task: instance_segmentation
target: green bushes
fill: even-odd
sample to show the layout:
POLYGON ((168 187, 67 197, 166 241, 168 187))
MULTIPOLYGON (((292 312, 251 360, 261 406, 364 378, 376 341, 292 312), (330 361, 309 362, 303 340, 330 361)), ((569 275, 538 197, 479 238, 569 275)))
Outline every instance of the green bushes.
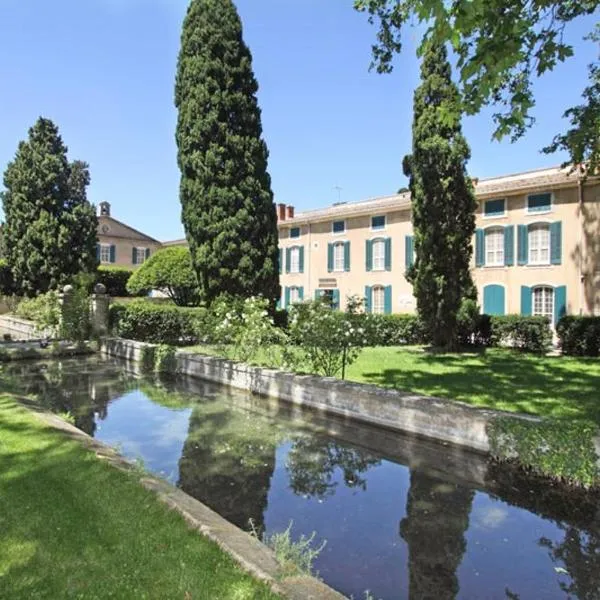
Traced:
POLYGON ((540 316, 505 315, 507 316, 490 316, 490 322, 491 328, 488 346, 508 346, 528 352, 543 354, 550 349, 552 342, 552 331, 548 319, 540 316))
POLYGON ((15 285, 13 277, 12 271, 7 262, 6 259, 0 258, 0 295, 8 296, 12 296, 15 292, 15 285))
POLYGON ((409 314, 394 314, 390 315, 376 314, 365 315, 363 327, 365 331, 365 346, 381 346, 414 345, 422 344, 427 342, 424 326, 417 315, 409 314))
POLYGON ((139 300, 124 304, 113 304, 110 309, 110 319, 111 331, 120 337, 157 344, 182 345, 191 344, 197 342, 197 322, 203 318, 206 309, 200 308, 183 308, 172 305, 156 304, 143 300, 139 300))
POLYGON ((557 334, 559 338, 559 345, 563 354, 574 356, 583 356, 598 357, 600 354, 600 317, 585 316, 564 316, 560 320, 557 326, 557 334))
POLYGON ((108 295, 112 297, 126 297, 130 295, 127 289, 127 284, 134 271, 125 267, 109 266, 99 266, 97 270, 97 283, 103 284, 106 288, 108 295))
POLYGON ((36 331, 40 334, 48 335, 51 337, 57 337, 60 325, 60 307, 59 298, 57 292, 51 291, 33 298, 22 300, 15 309, 15 315, 20 318, 34 322, 36 331))

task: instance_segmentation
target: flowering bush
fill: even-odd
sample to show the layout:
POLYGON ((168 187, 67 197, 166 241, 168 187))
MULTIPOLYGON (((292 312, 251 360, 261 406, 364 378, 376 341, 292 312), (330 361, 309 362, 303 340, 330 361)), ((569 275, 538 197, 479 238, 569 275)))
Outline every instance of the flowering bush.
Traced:
POLYGON ((322 300, 318 300, 296 304, 291 308, 289 318, 289 333, 291 342, 301 350, 311 371, 326 376, 345 376, 345 368, 356 360, 365 341, 365 331, 361 324, 363 318, 360 311, 360 302, 354 300, 348 303, 348 311, 344 313, 332 309, 328 303, 322 300))

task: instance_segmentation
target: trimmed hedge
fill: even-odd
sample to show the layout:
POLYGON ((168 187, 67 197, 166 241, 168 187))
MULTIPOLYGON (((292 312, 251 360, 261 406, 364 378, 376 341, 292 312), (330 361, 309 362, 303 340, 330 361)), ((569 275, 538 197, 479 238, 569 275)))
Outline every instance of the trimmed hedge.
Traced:
POLYGON ((598 357, 600 354, 600 317, 586 316, 563 316, 557 325, 557 334, 559 338, 559 345, 564 355, 581 356, 598 357))
POLYGON ((202 308, 187 308, 166 304, 158 304, 143 300, 138 300, 123 304, 116 303, 110 307, 110 325, 112 333, 123 338, 158 344, 177 345, 189 345, 197 342, 197 336, 198 322, 202 320, 205 314, 206 310, 202 308))
MULTIPOLYGON (((361 326, 365 329, 365 346, 383 346, 414 345, 427 343, 426 336, 423 325, 418 316, 411 314, 393 314, 389 315, 377 314, 368 314, 363 322, 358 321, 356 325, 361 326)), ((358 315, 359 319, 362 315, 358 315)))
POLYGON ((127 290, 127 284, 134 271, 125 267, 107 266, 99 266, 97 270, 97 275, 96 282, 101 283, 106 287, 108 295, 115 297, 125 297, 130 296, 127 290))
MULTIPOLYGON (((543 354, 549 350, 552 344, 552 332, 550 323, 546 317, 536 316, 508 315, 504 316, 492 316, 488 317, 490 321, 489 341, 484 345, 493 346, 508 346, 528 352, 543 354)), ((486 331, 485 318, 481 322, 480 332, 476 334, 481 340, 485 340, 486 331)))

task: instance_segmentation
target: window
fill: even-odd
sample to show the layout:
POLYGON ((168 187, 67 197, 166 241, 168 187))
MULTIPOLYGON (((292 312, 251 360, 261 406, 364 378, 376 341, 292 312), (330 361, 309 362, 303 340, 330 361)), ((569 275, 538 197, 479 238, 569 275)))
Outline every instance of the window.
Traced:
POLYGON ((493 227, 495 228, 490 228, 485 231, 485 266, 504 266, 504 230, 500 227, 493 227))
POLYGON ((385 288, 382 286, 374 286, 372 289, 372 312, 376 314, 384 314, 385 310, 385 288))
POLYGON ((484 217, 490 218, 504 216, 505 214, 505 199, 500 199, 498 200, 489 200, 484 203, 484 217))
POLYGON ((371 229, 374 230, 381 230, 385 229, 386 223, 386 219, 385 215, 383 216, 376 216, 371 218, 371 229))
POLYGON ((385 242, 383 239, 379 239, 372 242, 372 267, 374 271, 381 271, 385 270, 385 242))
POLYGON ((109 263, 111 262, 111 258, 110 245, 106 244, 101 244, 100 247, 100 262, 103 263, 109 263))
POLYGON ((534 224, 529 226, 528 231, 529 264, 545 265, 550 263, 550 239, 549 224, 534 224))
POLYGON ((549 212, 551 209, 552 197, 550 193, 543 193, 545 194, 530 195, 527 199, 527 212, 530 213, 549 212))
POLYGON ((301 301, 300 294, 300 289, 297 287, 291 287, 289 291, 289 296, 290 304, 295 304, 300 302, 301 301))
POLYGON ((144 263, 146 259, 147 253, 147 249, 145 248, 134 248, 133 251, 133 264, 136 265, 140 265, 144 263))
POLYGON ((345 221, 341 220, 343 221, 334 221, 332 224, 332 233, 336 234, 340 234, 345 232, 345 221))
POLYGON ((294 227, 290 229, 290 232, 289 237, 293 239, 299 238, 301 233, 301 232, 299 227, 294 227))
POLYGON ((345 251, 344 253, 345 248, 344 243, 336 243, 334 246, 334 271, 343 272, 345 269, 345 251))
POLYGON ((300 273, 300 247, 294 247, 290 249, 290 255, 289 253, 290 260, 289 271, 292 273, 300 273))
POLYGON ((551 323, 554 317, 554 288, 547 286, 539 286, 532 289, 533 299, 533 315, 538 316, 544 316, 548 318, 551 323))

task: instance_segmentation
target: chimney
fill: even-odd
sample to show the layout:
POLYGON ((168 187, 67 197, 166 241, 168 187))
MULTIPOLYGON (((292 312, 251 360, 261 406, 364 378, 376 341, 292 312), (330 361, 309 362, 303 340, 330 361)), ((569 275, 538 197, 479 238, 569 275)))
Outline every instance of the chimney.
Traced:
POLYGON ((99 204, 99 215, 102 216, 110 216, 111 210, 111 206, 109 202, 104 201, 99 204))
POLYGON ((278 221, 282 221, 286 220, 286 205, 280 202, 277 206, 277 215, 278 221))
POLYGON ((287 219, 293 219, 295 214, 295 211, 294 206, 287 206, 287 219))

